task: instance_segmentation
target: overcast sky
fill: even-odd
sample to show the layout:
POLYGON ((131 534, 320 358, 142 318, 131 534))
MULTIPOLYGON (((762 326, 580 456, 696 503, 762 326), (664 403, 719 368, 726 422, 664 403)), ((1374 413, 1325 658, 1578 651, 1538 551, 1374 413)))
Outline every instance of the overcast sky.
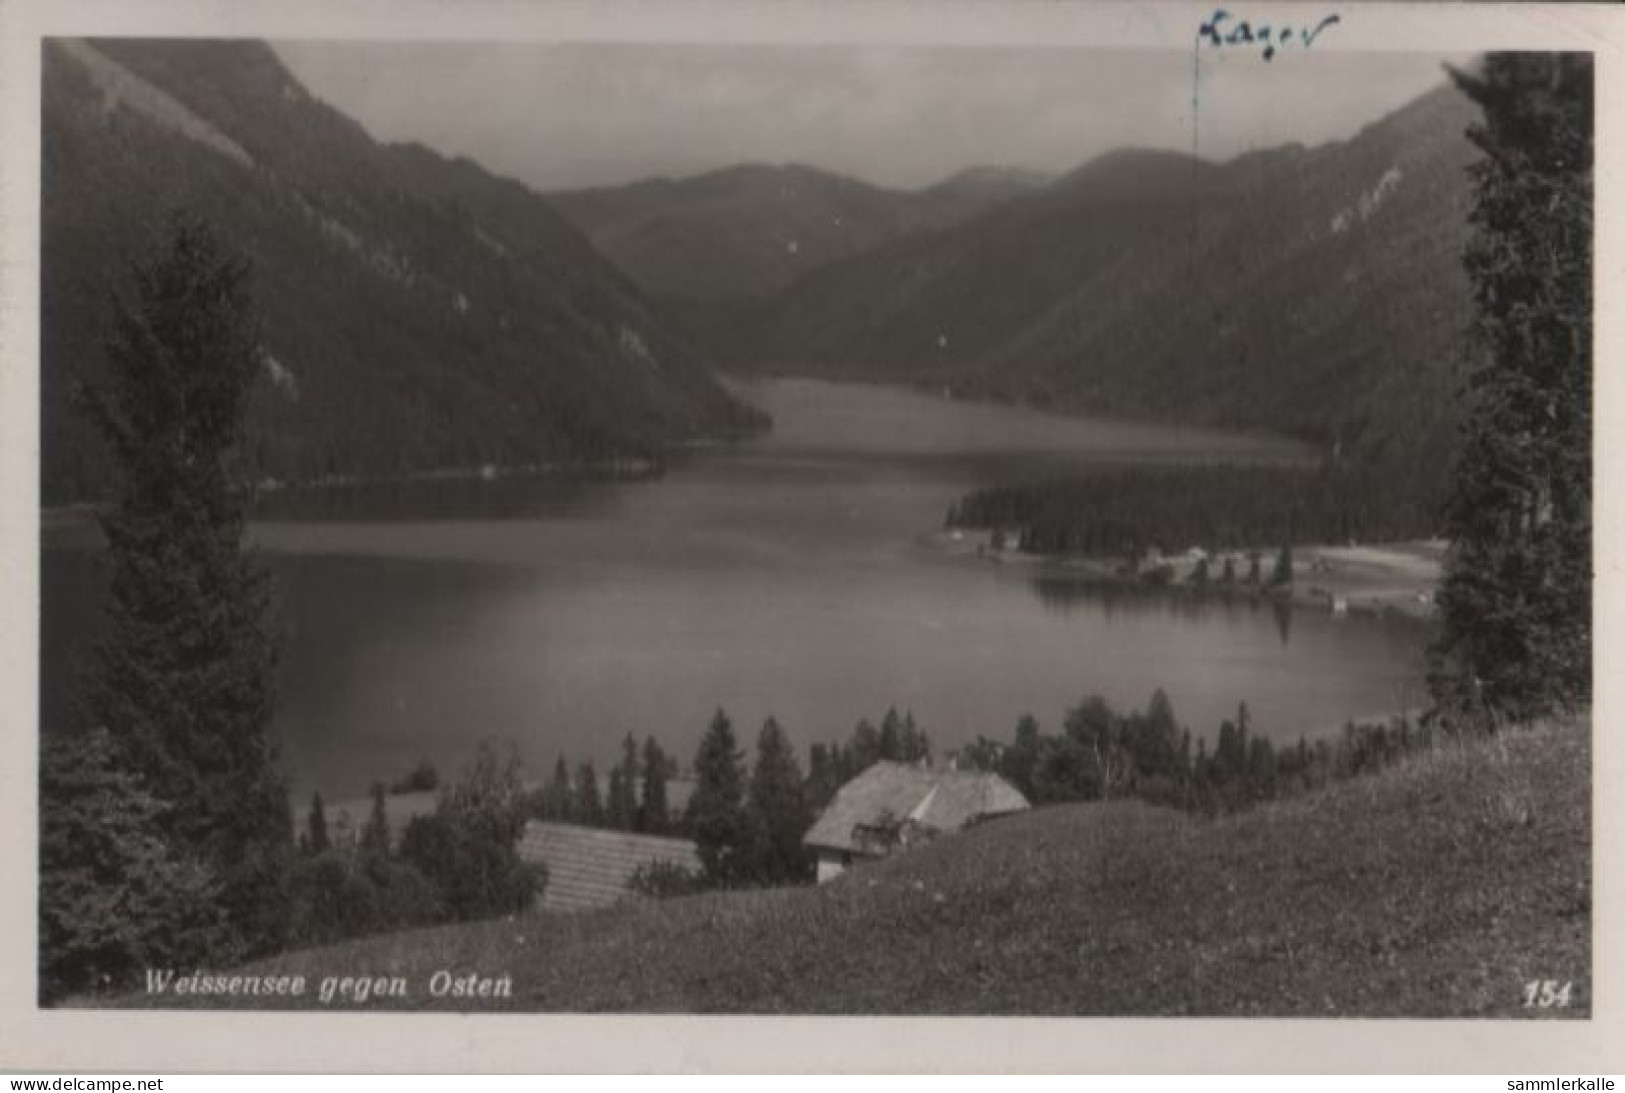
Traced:
POLYGON ((909 188, 927 185, 967 166, 988 164, 1062 171, 1110 149, 1127 145, 1179 149, 1222 160, 1254 148, 1343 139, 1444 80, 1443 55, 1330 52, 1282 54, 1266 64, 1253 52, 1204 51, 1198 73, 1190 51, 1083 50, 1067 48, 996 48, 630 44, 518 44, 283 42, 276 50, 312 92, 361 122, 379 140, 418 140, 444 153, 465 155, 543 190, 614 184, 655 176, 684 176, 743 162, 809 164, 884 185, 909 188), (1193 128, 1193 87, 1200 93, 1193 128))

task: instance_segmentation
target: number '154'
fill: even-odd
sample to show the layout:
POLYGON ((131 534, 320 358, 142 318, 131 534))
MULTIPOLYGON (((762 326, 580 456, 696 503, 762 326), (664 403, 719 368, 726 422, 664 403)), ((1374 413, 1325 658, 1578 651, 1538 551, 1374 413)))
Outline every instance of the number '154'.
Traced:
POLYGON ((1524 986, 1523 1003, 1526 1008, 1563 1008, 1569 1006, 1572 992, 1572 982, 1560 982, 1556 980, 1531 980, 1524 986))

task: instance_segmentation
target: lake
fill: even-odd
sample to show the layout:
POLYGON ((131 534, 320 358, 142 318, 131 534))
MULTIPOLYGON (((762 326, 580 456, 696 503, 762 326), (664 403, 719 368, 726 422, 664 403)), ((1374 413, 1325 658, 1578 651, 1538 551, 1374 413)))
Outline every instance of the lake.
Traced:
MULTIPOLYGON (((514 740, 531 778, 546 775, 558 755, 610 763, 624 734, 652 735, 686 763, 716 707, 726 708, 747 748, 765 716, 774 715, 800 744, 846 738, 857 719, 910 708, 940 751, 984 735, 1008 738, 1022 712, 1055 730, 1068 707, 1097 692, 1117 706, 1142 706, 1160 685, 1194 735, 1215 739, 1219 722, 1245 700, 1257 731, 1285 740, 1419 701, 1425 630, 1411 622, 1159 597, 1126 597, 1072 583, 1052 567, 957 556, 934 545, 950 501, 980 485, 1067 473, 1105 462, 1304 459, 1304 449, 1277 438, 1063 417, 873 386, 779 379, 738 382, 739 394, 775 415, 771 436, 686 452, 664 476, 639 480, 565 481, 541 477, 407 483, 272 495, 250 531, 277 580, 282 653, 277 731, 297 795, 354 796, 426 759, 454 772, 484 737, 514 740)), ((96 601, 94 536, 53 525, 46 533, 42 570, 42 705, 47 725, 63 717, 74 663, 91 640, 96 601)))

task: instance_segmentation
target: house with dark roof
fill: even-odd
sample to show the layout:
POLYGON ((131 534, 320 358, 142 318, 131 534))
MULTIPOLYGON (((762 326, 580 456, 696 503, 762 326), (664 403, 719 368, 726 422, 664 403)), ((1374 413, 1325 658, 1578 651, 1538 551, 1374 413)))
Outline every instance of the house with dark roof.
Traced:
POLYGON ((822 884, 859 861, 878 858, 962 829, 987 819, 1029 809, 1031 805, 1018 790, 996 774, 885 761, 875 763, 841 787, 802 841, 817 855, 817 879, 822 884))
POLYGON ((634 895, 629 884, 640 865, 664 864, 699 875, 703 867, 694 843, 686 839, 663 837, 554 822, 533 820, 526 823, 516 848, 522 860, 546 867, 548 878, 537 906, 548 911, 575 911, 605 908, 634 895))

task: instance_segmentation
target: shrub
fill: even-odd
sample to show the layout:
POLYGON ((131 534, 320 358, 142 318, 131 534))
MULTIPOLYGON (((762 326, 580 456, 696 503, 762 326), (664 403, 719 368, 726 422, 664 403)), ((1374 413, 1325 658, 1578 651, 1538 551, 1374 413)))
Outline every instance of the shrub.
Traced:
POLYGON ((202 863, 180 851, 161 834, 158 822, 170 805, 147 790, 139 777, 125 769, 109 734, 100 730, 81 735, 47 734, 42 741, 40 785, 39 999, 47 1004, 75 992, 132 986, 145 965, 187 963, 225 951, 227 926, 219 907, 219 882, 202 863))
POLYGON ((703 875, 674 862, 664 861, 653 861, 641 864, 634 871, 628 883, 629 890, 640 896, 656 899, 675 898, 695 894, 707 889, 703 875))
POLYGON ((499 760, 493 746, 483 743, 471 767, 443 798, 434 815, 412 819, 401 838, 401 856, 433 883, 451 916, 462 921, 528 909, 546 878, 545 870, 521 861, 516 844, 524 823, 526 800, 520 780, 516 753, 499 760))
POLYGON ((363 935, 443 922, 450 916, 436 886, 411 864, 397 859, 362 856, 355 851, 331 850, 299 860, 292 875, 292 915, 289 938, 294 945, 324 945, 363 935))

